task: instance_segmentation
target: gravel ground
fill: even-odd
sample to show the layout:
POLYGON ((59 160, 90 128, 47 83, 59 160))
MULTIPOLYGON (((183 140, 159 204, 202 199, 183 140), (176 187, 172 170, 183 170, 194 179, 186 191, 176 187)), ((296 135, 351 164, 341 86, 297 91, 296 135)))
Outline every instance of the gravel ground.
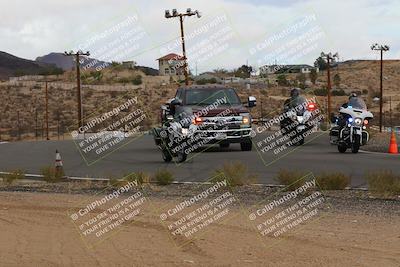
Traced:
MULTIPOLYGON (((353 213, 355 212, 363 215, 382 216, 400 215, 400 195, 389 197, 382 197, 363 190, 337 190, 333 191, 323 191, 322 193, 325 197, 327 205, 325 211, 330 212, 353 213)), ((100 193, 106 194, 111 193, 118 187, 109 187, 107 182, 77 181, 52 184, 37 181, 31 182, 20 181, 12 185, 0 184, 0 192, 32 192, 81 194, 94 195, 100 193)), ((143 186, 143 191, 148 196, 160 200, 181 200, 190 198, 206 190, 211 185, 203 185, 175 184, 164 186, 153 184, 143 186)), ((272 187, 256 185, 233 187, 232 191, 242 204, 246 206, 251 206, 273 198, 276 199, 287 194, 279 187, 272 187)))

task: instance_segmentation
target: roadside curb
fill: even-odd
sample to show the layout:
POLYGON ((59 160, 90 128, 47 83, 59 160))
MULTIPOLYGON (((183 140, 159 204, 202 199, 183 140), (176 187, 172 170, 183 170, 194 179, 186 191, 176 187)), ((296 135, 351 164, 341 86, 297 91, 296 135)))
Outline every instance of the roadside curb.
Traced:
POLYGON ((366 151, 368 150, 359 150, 359 152, 360 152, 368 154, 373 154, 388 155, 395 156, 399 156, 400 154, 392 154, 385 152, 368 151, 366 151))
MULTIPOLYGON (((84 181, 108 181, 111 179, 103 178, 96 178, 82 177, 68 176, 63 177, 67 180, 84 181)), ((208 185, 213 184, 210 182, 194 182, 187 181, 189 182, 179 181, 175 181, 170 184, 181 185, 179 184, 190 185, 208 185)), ((276 187, 282 188, 287 187, 287 185, 273 184, 263 184, 257 183, 255 184, 248 184, 247 186, 269 187, 273 188, 276 187)), ((43 175, 35 174, 25 174, 25 178, 30 178, 31 180, 35 180, 42 181, 43 175)), ((347 187, 343 190, 367 191, 368 191, 368 188, 362 187, 347 187)), ((6 175, 11 173, 9 172, 0 172, 0 176, 1 174, 6 175)), ((158 182, 149 182, 155 184, 158 182)))

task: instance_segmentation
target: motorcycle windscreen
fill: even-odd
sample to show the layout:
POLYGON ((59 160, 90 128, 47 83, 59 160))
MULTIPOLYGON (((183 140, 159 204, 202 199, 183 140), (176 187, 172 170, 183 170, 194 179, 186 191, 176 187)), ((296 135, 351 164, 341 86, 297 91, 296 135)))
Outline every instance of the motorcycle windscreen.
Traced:
POLYGON ((367 110, 367 108, 366 104, 362 98, 356 97, 352 97, 349 101, 347 106, 356 109, 367 110))
MULTIPOLYGON (((193 116, 193 111, 191 107, 185 106, 177 106, 175 111, 174 118, 175 119, 179 121, 181 121, 186 118, 191 118, 189 117, 193 116)), ((187 127, 190 125, 183 125, 187 127)))
POLYGON ((290 100, 289 105, 289 109, 292 109, 297 107, 297 115, 299 116, 303 115, 306 109, 304 103, 308 102, 307 101, 305 97, 301 96, 296 96, 298 97, 292 98, 290 100))

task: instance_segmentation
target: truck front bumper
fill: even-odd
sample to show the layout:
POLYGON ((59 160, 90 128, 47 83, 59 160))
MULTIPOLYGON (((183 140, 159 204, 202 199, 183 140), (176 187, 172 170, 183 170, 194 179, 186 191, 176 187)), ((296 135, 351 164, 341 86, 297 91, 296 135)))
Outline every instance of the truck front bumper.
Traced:
POLYGON ((249 127, 247 128, 234 129, 212 130, 202 130, 196 131, 196 134, 200 135, 200 139, 205 140, 209 143, 221 143, 219 142, 228 143, 234 143, 249 142, 251 139, 251 128, 249 127))

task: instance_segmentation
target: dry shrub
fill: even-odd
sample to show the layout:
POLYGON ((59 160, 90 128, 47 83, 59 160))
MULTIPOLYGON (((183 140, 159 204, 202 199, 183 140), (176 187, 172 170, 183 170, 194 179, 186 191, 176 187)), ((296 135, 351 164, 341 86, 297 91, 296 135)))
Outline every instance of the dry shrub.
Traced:
POLYGON ((230 186, 239 186, 251 184, 258 182, 258 176, 248 173, 248 166, 243 163, 239 161, 232 162, 227 162, 223 164, 222 168, 214 170, 214 175, 210 181, 215 182, 226 180, 230 186))

